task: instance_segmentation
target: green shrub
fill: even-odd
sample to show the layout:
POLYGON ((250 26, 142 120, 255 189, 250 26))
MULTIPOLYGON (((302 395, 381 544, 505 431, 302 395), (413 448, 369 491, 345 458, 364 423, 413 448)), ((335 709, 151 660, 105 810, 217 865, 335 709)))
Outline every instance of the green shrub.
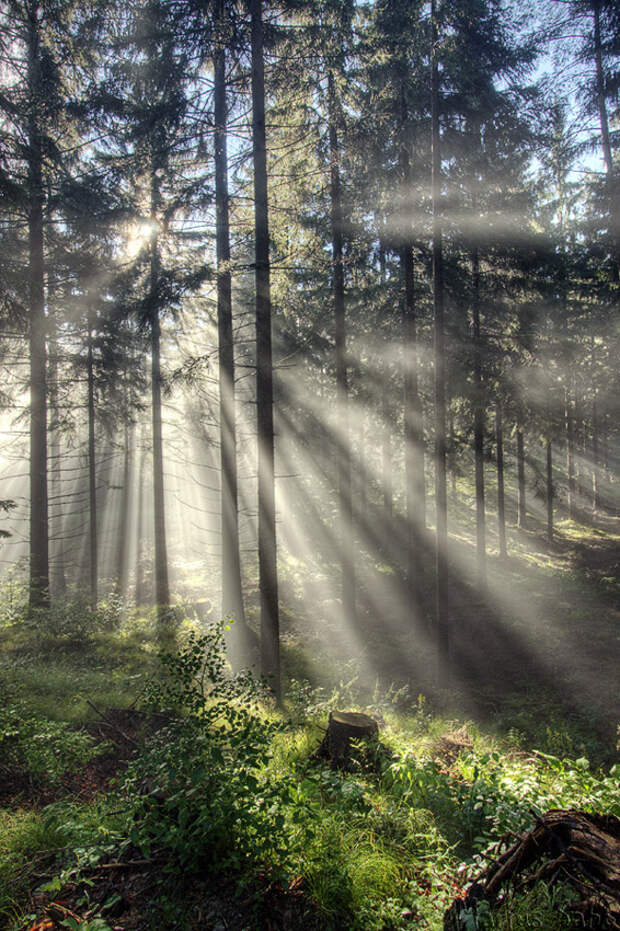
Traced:
POLYGON ((202 636, 190 631, 186 645, 177 653, 162 653, 162 671, 148 689, 151 706, 170 713, 170 723, 157 732, 126 774, 124 789, 134 806, 134 823, 130 837, 147 854, 156 846, 170 850, 182 865, 216 870, 226 867, 241 870, 253 862, 263 862, 283 856, 284 800, 288 792, 274 780, 268 780, 264 772, 275 727, 259 710, 260 688, 248 673, 237 677, 228 676, 223 647, 223 625, 218 625, 202 636))

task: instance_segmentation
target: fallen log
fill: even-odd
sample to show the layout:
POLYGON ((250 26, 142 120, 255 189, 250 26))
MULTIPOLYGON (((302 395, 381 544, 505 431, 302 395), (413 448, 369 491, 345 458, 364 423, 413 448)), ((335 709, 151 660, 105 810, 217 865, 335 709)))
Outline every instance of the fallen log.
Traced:
POLYGON ((501 893, 516 892, 530 888, 542 880, 550 886, 558 882, 569 884, 576 892, 579 898, 573 909, 585 922, 582 926, 620 931, 620 820, 612 815, 597 815, 571 810, 551 810, 536 819, 534 827, 510 847, 491 861, 469 887, 465 899, 456 899, 444 915, 444 931, 461 931, 465 926, 459 915, 465 909, 474 909, 482 899, 493 906, 501 893))

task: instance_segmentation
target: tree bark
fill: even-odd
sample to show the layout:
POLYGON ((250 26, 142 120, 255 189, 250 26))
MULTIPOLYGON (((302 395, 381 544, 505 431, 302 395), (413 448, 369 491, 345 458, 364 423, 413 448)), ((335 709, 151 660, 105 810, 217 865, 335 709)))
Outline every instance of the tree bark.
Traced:
POLYGON ((439 119, 439 75, 437 57, 437 45, 438 41, 435 0, 431 0, 431 24, 432 34, 431 69, 432 172, 432 253, 433 275, 435 398, 435 491, 436 513, 436 544, 435 555, 436 577, 435 605, 436 627, 440 667, 440 679, 446 684, 449 670, 450 646, 450 635, 448 615, 447 503, 446 484, 446 406, 445 373, 444 302, 442 231, 440 208, 441 186, 440 124, 439 119))
POLYGON ((503 428, 502 405, 498 398, 495 408, 496 452, 497 484, 497 499, 498 533, 499 555, 503 558, 507 556, 506 535, 505 504, 504 473, 503 428))
POLYGON ((335 359, 338 421, 337 446, 337 465, 340 519, 341 582, 343 614, 347 623, 352 624, 355 618, 356 608, 355 602, 356 592, 353 546, 353 521, 351 487, 351 470, 348 413, 348 380, 346 346, 345 293, 343 254, 344 240, 339 141, 336 122, 338 109, 333 73, 328 71, 328 108, 330 163, 330 189, 333 278, 332 282, 335 324, 335 359))
POLYGON ((554 493, 553 480, 552 457, 552 444, 551 439, 547 439, 546 446, 546 496, 547 518, 547 536, 549 543, 553 542, 553 505, 554 493))
POLYGON ((32 609, 48 606, 49 601, 49 545, 47 467, 47 371, 46 324, 44 287, 43 176, 42 140, 40 125, 42 98, 40 67, 40 41, 38 19, 39 4, 35 2, 29 7, 28 34, 28 69, 29 107, 28 130, 28 177, 29 327, 30 389, 30 546, 29 604, 32 609))
POLYGON ((238 494, 234 368, 234 345, 232 311, 232 289, 230 244, 227 139, 226 50, 224 30, 224 0, 218 0, 216 48, 214 58, 215 160, 217 295, 219 369, 220 467, 221 493, 220 498, 221 532, 221 576, 222 582, 221 617, 235 620, 231 635, 231 658, 235 665, 247 665, 249 657, 244 635, 245 623, 241 578, 238 519, 238 494))
MULTIPOLYGON (((50 444, 51 471, 50 473, 51 499, 53 506, 50 518, 52 532, 50 540, 51 555, 50 574, 50 589, 53 597, 64 597, 66 590, 65 551, 63 533, 62 467, 60 435, 60 416, 58 392, 58 347, 55 321, 53 312, 50 318, 51 329, 49 359, 49 398, 51 414, 51 422, 49 426, 51 431, 50 444)), ((48 301, 51 305, 54 292, 53 277, 48 274, 48 301)))
POLYGON ((98 554, 97 519, 96 464, 95 422, 94 371, 93 339, 94 321, 94 313, 90 306, 88 312, 87 378, 88 442, 89 507, 89 593, 91 606, 95 607, 98 599, 97 585, 98 581, 98 554))
POLYGON ((135 435, 135 426, 124 423, 123 453, 123 473, 121 497, 121 503, 117 571, 117 593, 121 598, 125 598, 128 590, 129 544, 131 527, 132 493, 133 450, 135 435))
MULTIPOLYGON (((476 544, 478 579, 482 586, 486 585, 487 574, 486 555, 485 487, 484 482, 484 409, 482 375, 482 356, 480 314, 480 269, 478 247, 474 246, 471 258, 473 294, 473 338, 474 360, 473 383, 474 397, 474 443, 476 510, 476 544)), ((477 207, 474 199, 474 213, 477 207)))
POLYGON ((576 509, 576 503, 575 499, 576 491, 574 450, 574 423, 570 387, 565 385, 564 393, 565 405, 565 426, 566 448, 567 492, 568 515, 571 520, 575 519, 576 509))
POLYGON ((400 173, 405 192, 403 199, 403 226, 400 253, 400 262, 403 297, 403 326, 404 382, 403 387, 405 466, 405 503, 407 527, 407 584, 411 595, 416 587, 417 541, 420 537, 416 532, 417 527, 424 528, 426 523, 423 418, 419 389, 419 376, 413 247, 409 214, 409 188, 411 184, 411 161, 406 135, 408 127, 408 117, 404 89, 401 85, 401 139, 399 155, 400 173))
MULTIPOLYGON (((161 262, 157 233, 151 243, 150 253, 151 349, 152 444, 153 456, 153 499, 154 521, 155 579, 155 602, 158 621, 162 630, 169 618, 170 606, 165 510, 161 384, 161 334, 159 300, 159 291, 161 271, 161 262)), ((151 154, 151 220, 155 229, 158 222, 159 200, 159 183, 151 154)))
POLYGON ((596 81, 597 104, 599 112, 602 145, 606 171, 606 178, 609 195, 609 210, 612 227, 611 231, 613 246, 615 250, 615 264, 613 276, 615 282, 620 281, 620 229, 618 215, 618 195, 615 189, 615 174, 605 92, 605 80, 603 68, 600 23, 600 0, 593 0, 592 9, 594 20, 594 49, 596 81))
POLYGON ((522 529, 526 526, 526 497, 525 474, 524 439, 523 430, 519 423, 516 434, 517 470, 518 487, 517 490, 517 526, 522 529))
POLYGON ((258 546, 261 613, 261 671, 269 680, 278 701, 281 694, 280 673, 279 616, 277 566, 274 461, 273 388, 268 206, 265 124, 264 47, 262 12, 262 0, 251 0, 252 90, 252 125, 255 215, 256 354, 257 376, 258 468, 258 546))

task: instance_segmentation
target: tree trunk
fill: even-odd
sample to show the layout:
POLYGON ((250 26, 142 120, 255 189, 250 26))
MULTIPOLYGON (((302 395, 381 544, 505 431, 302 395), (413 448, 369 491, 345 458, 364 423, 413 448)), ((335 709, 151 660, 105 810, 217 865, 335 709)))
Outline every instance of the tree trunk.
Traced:
MULTIPOLYGON (((151 333, 151 380, 152 414, 153 484, 155 572, 155 601, 158 620, 162 634, 170 613, 170 606, 165 511, 161 385, 162 381, 160 347, 161 331, 160 327, 159 292, 161 269, 161 263, 157 235, 151 243, 150 261, 151 333)), ((158 222, 159 196, 158 179, 153 165, 151 171, 151 219, 155 227, 158 222)))
POLYGON ((137 496, 137 524, 136 559, 135 598, 137 607, 145 605, 147 600, 146 579, 146 568, 147 548, 145 544, 146 529, 145 496, 146 450, 144 446, 145 439, 143 431, 142 440, 142 446, 138 471, 137 496))
POLYGON ((399 154, 399 168, 405 192, 403 199, 403 226, 400 253, 400 264, 403 295, 404 397, 405 497, 407 529, 407 584, 411 595, 417 586, 416 577, 418 527, 423 529, 426 524, 423 417, 419 389, 419 376, 413 247, 411 230, 409 192, 411 181, 411 166, 410 153, 406 137, 409 121, 404 90, 401 85, 401 138, 399 154))
POLYGON ((318 757, 328 760, 334 768, 347 768, 350 761, 352 740, 357 741, 362 740, 369 741, 376 740, 378 736, 378 726, 377 721, 365 714, 357 712, 346 712, 334 711, 330 712, 327 732, 317 752, 318 757))
POLYGON ((265 126, 264 47, 262 12, 262 0, 251 0, 252 46, 252 126, 255 214, 256 354, 257 378, 258 464, 258 547, 261 614, 261 672, 269 679, 271 687, 278 700, 281 694, 280 673, 279 616, 277 566, 274 461, 273 388, 268 206, 265 126))
POLYGON ((217 0, 217 25, 219 30, 214 58, 216 241, 218 340, 219 358, 220 477, 221 486, 220 503, 221 525, 221 569, 222 589, 221 618, 236 620, 231 633, 230 645, 231 659, 235 665, 246 666, 250 660, 245 635, 245 618, 242 592, 238 521, 238 494, 234 371, 234 341, 233 337, 231 259, 230 249, 227 138, 226 49, 224 30, 224 0, 217 0))
POLYGON ((117 593, 122 598, 127 597, 128 585, 129 553, 129 546, 131 527, 132 493, 133 449, 135 437, 135 426, 124 423, 123 459, 123 474, 122 485, 117 570, 117 593))
MULTIPOLYGON (((486 559, 485 493, 484 480, 484 408, 482 374, 482 355, 480 321, 480 273, 478 248, 474 247, 471 258, 473 293, 473 338, 474 360, 474 443, 475 465, 476 523, 476 544, 478 579, 482 586, 486 585, 487 572, 486 559)), ((476 203, 474 199, 474 213, 476 208, 476 203)))
POLYGON ((574 425, 571 396, 570 390, 569 386, 565 386, 565 425, 566 447, 567 491, 568 514, 570 519, 574 521, 576 510, 576 506, 575 497, 576 493, 575 470, 574 445, 574 425))
MULTIPOLYGON (((49 357, 49 397, 51 413, 51 441, 50 445, 51 467, 50 480, 53 509, 50 517, 52 532, 50 541, 52 553, 50 569, 51 573, 50 582, 51 595, 63 598, 66 592, 66 583, 63 514, 61 445, 60 440, 60 417, 58 393, 58 347, 54 314, 50 319, 53 325, 49 357)), ((48 300, 51 305, 54 290, 53 277, 48 274, 48 300)))
POLYGON ((501 401, 497 399, 495 409, 496 447, 497 489, 498 540, 499 548, 499 555, 503 558, 507 556, 506 535, 505 506, 504 471, 503 430, 503 422, 501 401))
POLYGON ((593 479, 593 508, 595 513, 600 510, 600 466, 599 443, 599 422, 598 413, 597 392, 595 387, 592 405, 592 457, 593 479))
POLYGON ((620 230, 618 216, 619 209, 618 195, 615 189, 615 174, 605 92, 605 78, 603 70, 601 37, 600 28, 600 0, 594 0, 592 7, 594 22, 594 49, 596 80, 597 104, 599 112, 602 145, 606 171, 607 188, 609 193, 609 210, 612 227, 611 232, 613 247, 615 251, 615 263, 613 277, 617 283, 620 279, 620 230))
POLYGON ((435 0, 431 0, 431 26, 432 30, 431 71, 432 172, 432 205, 433 221, 432 244, 434 324, 435 408, 435 490, 436 512, 436 549, 435 554, 436 580, 435 615, 440 667, 440 678, 445 685, 448 681, 450 650, 450 635, 448 615, 447 505, 446 484, 446 415, 443 264, 441 215, 440 211, 441 183, 440 127, 439 118, 439 75, 436 51, 438 42, 435 0))
POLYGON ((328 74, 328 103, 330 166, 330 189, 333 278, 332 282, 335 320, 335 352, 338 428, 336 440, 338 487, 340 515, 340 546, 342 599, 343 615, 347 624, 354 623, 356 609, 355 602, 356 591, 353 546, 353 522, 351 488, 351 471, 348 414, 348 384, 345 318, 345 294, 343 252, 344 239, 340 171, 339 141, 336 122, 338 109, 333 75, 330 70, 328 74))
POLYGON ((93 342, 94 315, 92 310, 89 306, 88 313, 87 384, 88 398, 87 402, 88 416, 88 464, 89 486, 89 593, 91 606, 95 607, 98 599, 97 583, 98 579, 98 554, 97 521, 95 420, 94 375, 93 342))
POLYGON ((547 536, 549 543, 553 542, 553 500, 554 496, 552 462, 552 443, 550 439, 547 439, 546 446, 546 495, 547 517, 547 536))
POLYGON ((28 36, 28 84, 30 97, 28 135, 28 175, 29 325, 30 387, 30 547, 29 601, 31 609, 47 606, 49 602, 49 540, 47 476, 47 390, 46 327, 44 288, 44 260, 42 146, 41 134, 37 116, 41 107, 40 42, 38 19, 38 3, 33 3, 29 11, 28 36))
POLYGON ((517 526, 522 529, 526 526, 526 499, 525 476, 524 441, 523 431, 520 423, 517 427, 516 439, 517 441, 517 476, 518 480, 517 499, 517 526))

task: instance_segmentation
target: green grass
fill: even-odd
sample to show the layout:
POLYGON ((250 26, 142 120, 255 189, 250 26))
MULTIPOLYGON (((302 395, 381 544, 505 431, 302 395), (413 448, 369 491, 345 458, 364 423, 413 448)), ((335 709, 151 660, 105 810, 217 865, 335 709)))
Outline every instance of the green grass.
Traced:
MULTIPOLYGON (((490 580, 507 591, 500 613, 511 633, 536 638, 570 683, 571 670, 559 663, 565 644, 588 648, 591 665, 575 683, 577 701, 569 708, 551 680, 545 691, 524 681, 519 692, 488 687, 484 680, 474 683, 475 694, 426 690, 415 680, 380 683, 367 659, 389 667, 391 655, 383 635, 365 638, 358 656, 339 657, 321 625, 301 616, 286 625, 282 654, 287 695, 282 713, 264 705, 258 712, 266 728, 278 725, 266 743, 257 738, 255 756, 236 767, 234 748, 222 752, 189 738, 187 762, 174 760, 180 767, 161 818, 135 781, 128 796, 119 789, 84 805, 62 796, 61 771, 92 759, 96 748, 78 726, 98 717, 89 705, 127 707, 140 700, 149 677, 161 680, 154 626, 149 618, 131 618, 104 628, 110 613, 102 612, 101 627, 80 636, 57 616, 51 629, 33 630, 15 611, 0 630, 0 694, 5 708, 0 746, 59 797, 53 805, 0 809, 0 926, 21 931, 27 924, 27 894, 41 877, 78 871, 88 852, 112 848, 128 839, 168 843, 181 855, 202 817, 216 850, 229 851, 233 834, 245 858, 226 868, 252 898, 263 887, 301 888, 323 928, 369 931, 412 928, 441 931, 444 910, 484 861, 483 853, 504 833, 526 831, 535 813, 559 806, 620 814, 616 728, 610 696, 597 687, 611 669, 617 644, 616 613, 608 594, 616 583, 595 554, 619 541, 613 534, 561 520, 556 546, 544 546, 533 521, 527 534, 510 533, 511 558, 505 563, 490 559, 490 580), (360 764, 348 773, 334 772, 313 757, 333 707, 365 710, 379 715, 385 752, 376 771, 360 764)), ((526 926, 552 931, 569 926, 570 891, 539 886, 524 894, 509 897, 478 927, 498 931, 521 931, 526 926)), ((178 869, 166 879, 166 915, 187 915, 187 888, 178 869)), ((471 502, 462 496, 463 539, 471 538, 471 502)), ((421 653, 406 630, 398 649, 421 653)), ((149 766, 167 761, 155 748, 149 766)), ((179 627, 181 642, 189 625, 179 627)))

